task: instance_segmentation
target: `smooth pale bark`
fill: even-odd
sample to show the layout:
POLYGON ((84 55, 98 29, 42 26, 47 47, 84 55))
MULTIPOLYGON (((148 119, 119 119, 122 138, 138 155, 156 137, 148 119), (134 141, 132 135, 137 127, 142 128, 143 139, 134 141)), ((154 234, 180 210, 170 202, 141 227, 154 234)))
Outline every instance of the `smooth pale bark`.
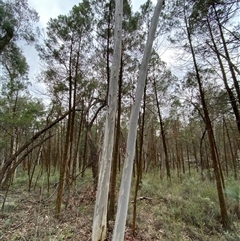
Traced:
POLYGON ((115 119, 117 106, 117 102, 118 84, 121 56, 122 29, 123 5, 123 0, 115 0, 115 20, 114 41, 114 45, 113 62, 111 72, 109 89, 108 98, 108 106, 106 119, 105 126, 104 139, 100 167, 96 200, 95 208, 94 212, 92 234, 92 241, 102 241, 106 239, 107 217, 108 195, 109 190, 110 176, 112 156, 114 140, 115 119))
POLYGON ((120 241, 124 240, 124 234, 127 214, 129 199, 132 175, 133 163, 135 151, 136 140, 138 121, 139 113, 145 85, 145 82, 147 75, 148 64, 151 56, 151 52, 156 30, 158 23, 161 10, 164 0, 158 0, 151 23, 150 29, 147 41, 145 48, 140 70, 139 75, 136 93, 135 96, 135 100, 132 107, 129 126, 126 155, 123 171, 119 196, 117 213, 113 235, 112 241, 120 241))

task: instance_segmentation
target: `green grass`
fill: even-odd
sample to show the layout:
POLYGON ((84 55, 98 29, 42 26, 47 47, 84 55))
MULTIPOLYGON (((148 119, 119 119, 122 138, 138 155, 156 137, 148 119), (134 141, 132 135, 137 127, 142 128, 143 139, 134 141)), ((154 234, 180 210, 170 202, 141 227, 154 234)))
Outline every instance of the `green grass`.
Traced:
MULTIPOLYGON (((229 211, 229 215, 232 222, 231 231, 225 232, 222 228, 220 220, 220 211, 215 182, 211 182, 207 180, 203 181, 200 176, 200 174, 196 172, 190 176, 187 174, 182 176, 181 181, 174 172, 171 182, 165 179, 161 180, 157 173, 150 173, 144 175, 139 196, 146 196, 152 198, 152 202, 142 201, 138 201, 138 216, 146 217, 138 220, 139 229, 145 229, 146 233, 150 231, 145 228, 146 220, 156 228, 151 231, 152 233, 152 238, 158 238, 160 240, 218 240, 240 240, 238 232, 240 228, 239 221, 234 215, 230 213, 231 205, 230 205, 232 197, 227 196, 227 200, 229 211)), ((240 185, 240 181, 235 181, 231 188, 234 198, 236 195, 237 189, 240 185)), ((227 179, 225 183, 229 183, 227 179)))
MULTIPOLYGON (((201 179, 200 173, 192 172, 191 176, 182 174, 181 179, 177 177, 177 173, 172 172, 172 177, 171 182, 165 178, 161 179, 158 171, 152 171, 148 173, 144 173, 138 197, 144 196, 152 199, 150 200, 137 200, 137 231, 143 240, 180 241, 188 240, 213 241, 236 241, 240 240, 239 232, 240 228, 239 220, 236 214, 236 207, 239 207, 239 190, 240 182, 232 178, 226 179, 226 198, 229 215, 232 224, 230 230, 224 231, 221 225, 220 218, 220 212, 215 182, 201 179)), ((72 187, 68 207, 63 204, 62 219, 59 221, 54 218, 54 209, 56 197, 55 186, 59 177, 58 172, 52 173, 49 177, 50 189, 50 193, 47 192, 48 181, 46 173, 38 176, 41 170, 37 168, 33 180, 33 186, 36 182, 35 190, 32 186, 31 193, 28 192, 28 180, 27 172, 19 171, 10 188, 9 196, 7 200, 16 202, 16 206, 10 209, 6 209, 3 214, 2 225, 4 231, 1 235, 15 227, 21 224, 12 236, 8 236, 9 240, 55 240, 88 240, 91 235, 91 229, 95 195, 92 188, 92 180, 91 169, 86 170, 84 177, 78 176, 74 187, 72 187), (38 202, 40 195, 48 202, 38 202), (47 199, 53 193, 52 199, 47 199), (29 221, 33 225, 28 225, 29 221), (86 234, 86 239, 82 237, 86 234), (21 228, 23 224, 24 229, 21 228)), ((128 231, 132 224, 133 201, 135 186, 135 178, 132 182, 131 196, 127 221, 128 231)), ((122 176, 118 175, 118 187, 122 176)))

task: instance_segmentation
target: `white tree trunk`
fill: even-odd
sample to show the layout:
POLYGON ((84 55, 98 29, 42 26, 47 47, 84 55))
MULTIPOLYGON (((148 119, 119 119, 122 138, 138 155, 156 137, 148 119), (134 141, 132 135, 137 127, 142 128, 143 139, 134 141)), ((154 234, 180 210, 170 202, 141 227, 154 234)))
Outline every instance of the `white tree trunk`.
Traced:
POLYGON ((105 240, 106 236, 107 220, 107 213, 108 197, 110 177, 112 157, 113 148, 114 140, 115 118, 116 114, 117 104, 118 83, 121 57, 122 30, 123 4, 123 0, 115 0, 115 18, 114 41, 114 46, 113 61, 111 71, 109 90, 108 99, 108 105, 105 126, 103 147, 100 164, 98 184, 94 214, 93 220, 92 237, 92 241, 101 241, 105 240))
POLYGON ((117 214, 114 229, 112 240, 115 241, 124 241, 124 236, 126 220, 128 207, 130 190, 132 175, 133 163, 135 152, 135 145, 137 132, 138 120, 140 108, 142 97, 144 92, 145 82, 147 75, 148 64, 151 56, 152 47, 158 23, 161 10, 163 4, 163 0, 158 0, 151 23, 150 29, 147 41, 145 48, 140 70, 139 75, 137 87, 135 97, 135 101, 133 104, 131 112, 129 127, 127 143, 127 148, 126 155, 122 177, 120 190, 119 194, 117 214))

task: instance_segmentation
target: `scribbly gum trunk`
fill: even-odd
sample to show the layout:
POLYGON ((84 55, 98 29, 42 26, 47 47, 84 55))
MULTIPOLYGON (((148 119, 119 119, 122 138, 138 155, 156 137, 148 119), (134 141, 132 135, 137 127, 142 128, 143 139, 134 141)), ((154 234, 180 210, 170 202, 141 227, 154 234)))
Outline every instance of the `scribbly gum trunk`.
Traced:
POLYGON ((148 37, 144 51, 143 58, 141 64, 136 92, 135 95, 135 100, 131 112, 129 124, 129 128, 127 142, 126 158, 125 159, 119 195, 117 212, 113 234, 112 240, 116 241, 120 241, 124 240, 124 234, 127 215, 132 175, 134 157, 135 155, 138 120, 139 116, 139 112, 141 107, 141 103, 144 92, 145 82, 147 75, 148 66, 151 55, 152 48, 155 35, 163 2, 162 0, 159 0, 155 8, 153 18, 152 16, 151 24, 148 37))
POLYGON ((101 159, 99 171, 98 188, 97 187, 96 201, 93 220, 92 235, 92 241, 104 241, 106 237, 107 225, 107 216, 108 198, 109 190, 110 176, 112 161, 112 156, 114 139, 115 131, 115 123, 117 106, 117 102, 118 84, 120 67, 122 47, 122 29, 123 7, 123 0, 115 0, 115 19, 114 40, 114 44, 113 59, 110 78, 108 98, 108 103, 105 126, 104 134, 104 138, 101 159))

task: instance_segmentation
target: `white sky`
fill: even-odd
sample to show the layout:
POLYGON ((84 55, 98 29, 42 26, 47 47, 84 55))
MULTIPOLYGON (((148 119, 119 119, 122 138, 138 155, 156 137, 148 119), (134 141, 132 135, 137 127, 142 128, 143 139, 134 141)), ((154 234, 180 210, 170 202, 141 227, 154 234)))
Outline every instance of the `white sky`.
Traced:
MULTIPOLYGON (((40 18, 40 23, 42 27, 45 27, 47 22, 50 18, 54 18, 61 14, 66 14, 71 10, 74 5, 78 5, 81 0, 32 0, 28 0, 29 4, 29 6, 34 8, 39 14, 40 18)), ((132 0, 133 11, 134 10, 135 11, 139 10, 140 5, 141 5, 147 1, 145 0, 132 0)), ((157 0, 151 0, 156 4, 157 0)))

